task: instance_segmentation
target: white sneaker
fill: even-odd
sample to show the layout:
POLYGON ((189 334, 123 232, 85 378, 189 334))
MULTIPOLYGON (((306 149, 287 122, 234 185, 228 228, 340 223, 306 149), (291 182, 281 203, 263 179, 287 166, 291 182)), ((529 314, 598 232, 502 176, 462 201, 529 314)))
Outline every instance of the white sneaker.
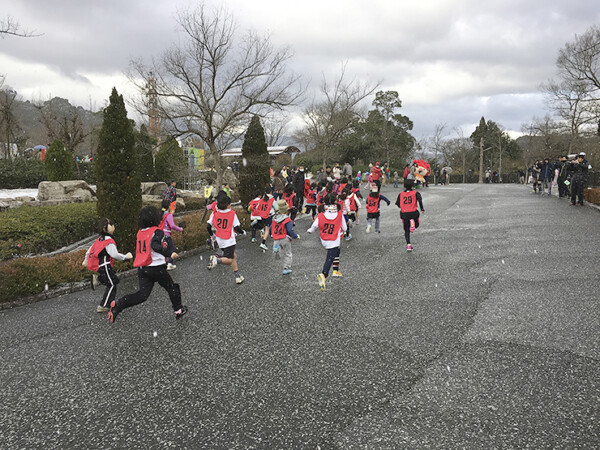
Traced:
POLYGON ((168 263, 166 269, 170 271, 170 270, 174 270, 176 267, 177 266, 171 263, 168 263))
POLYGON ((242 275, 238 275, 240 276, 237 276, 235 280, 236 282, 236 284, 240 284, 244 281, 244 277, 242 275))
POLYGON ((265 244, 261 243, 259 247, 264 250, 266 250, 264 251, 268 250, 268 248, 265 244))
POLYGON ((367 225, 366 232, 367 234, 370 233, 371 229, 371 225, 367 225))
POLYGON ((215 255, 211 255, 210 257, 208 267, 207 265, 208 270, 210 270, 215 267, 218 263, 217 257, 215 255))
POLYGON ((103 313, 108 312, 110 308, 105 306, 99 305, 96 310, 97 313, 103 313))

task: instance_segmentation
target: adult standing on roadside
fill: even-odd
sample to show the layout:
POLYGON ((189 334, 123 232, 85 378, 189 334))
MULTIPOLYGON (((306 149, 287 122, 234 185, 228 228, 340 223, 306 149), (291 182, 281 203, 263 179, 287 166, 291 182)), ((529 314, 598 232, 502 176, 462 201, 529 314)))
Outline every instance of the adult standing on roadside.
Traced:
POLYGON ((297 172, 295 172, 292 180, 292 184, 296 195, 294 201, 297 213, 301 213, 304 200, 305 176, 304 166, 300 165, 298 168, 297 172))
POLYGON ((587 178, 588 171, 591 167, 589 163, 585 158, 586 154, 582 151, 572 163, 572 167, 573 173, 571 181, 571 201, 570 205, 574 206, 576 204, 583 206, 584 202, 584 189, 587 178))
POLYGON ((558 179, 557 181, 559 193, 559 198, 568 197, 569 192, 566 183, 567 178, 569 169, 568 159, 566 155, 562 155, 559 159, 558 170, 558 179))
POLYGON ((171 203, 176 201, 177 196, 176 187, 176 181, 172 180, 169 187, 167 188, 163 194, 163 200, 168 200, 170 204, 171 203))
POLYGON ((352 167, 349 162, 345 162, 345 163, 342 170, 344 176, 346 176, 349 180, 352 176, 352 167))

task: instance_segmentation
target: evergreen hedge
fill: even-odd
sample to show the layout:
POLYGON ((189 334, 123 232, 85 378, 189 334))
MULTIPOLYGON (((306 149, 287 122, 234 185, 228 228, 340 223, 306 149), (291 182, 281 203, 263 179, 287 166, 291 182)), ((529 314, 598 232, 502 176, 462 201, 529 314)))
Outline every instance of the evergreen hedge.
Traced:
POLYGON ((18 256, 50 252, 78 241, 87 237, 94 233, 99 222, 95 203, 74 203, 52 206, 22 207, 10 209, 1 213, 0 228, 0 261, 18 256))
POLYGON ((119 244, 120 249, 123 253, 135 250, 135 238, 137 231, 137 217, 142 205, 141 196, 140 177, 138 171, 139 158, 135 146, 133 128, 131 122, 127 117, 127 113, 122 96, 113 88, 109 101, 109 105, 104 111, 103 123, 99 136, 98 152, 94 160, 94 165, 96 170, 97 182, 98 216, 112 219, 116 224, 115 238, 119 244))
POLYGON ((74 173, 73 169, 74 161, 71 154, 60 140, 55 140, 50 146, 46 154, 45 160, 46 170, 48 180, 53 182, 70 180, 74 179, 74 173))
POLYGON ((239 174, 240 185, 239 190, 240 198, 243 205, 248 205, 254 194, 257 191, 263 192, 266 187, 270 185, 269 162, 269 156, 264 131, 258 116, 253 116, 245 136, 242 148, 243 163, 240 167, 239 174))
POLYGON ((39 183, 47 180, 45 163, 40 160, 19 158, 17 159, 0 159, 0 189, 17 189, 30 188, 34 189, 38 187, 39 183))

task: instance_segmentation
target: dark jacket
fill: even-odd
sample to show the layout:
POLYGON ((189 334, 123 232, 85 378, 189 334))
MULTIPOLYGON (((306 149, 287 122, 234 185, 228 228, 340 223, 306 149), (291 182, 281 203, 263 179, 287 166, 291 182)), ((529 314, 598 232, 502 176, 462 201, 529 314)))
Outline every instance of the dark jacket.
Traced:
POLYGON ((571 166, 573 173, 572 180, 577 181, 581 181, 585 182, 587 179, 588 170, 589 164, 588 160, 585 159, 580 163, 571 162, 571 166))

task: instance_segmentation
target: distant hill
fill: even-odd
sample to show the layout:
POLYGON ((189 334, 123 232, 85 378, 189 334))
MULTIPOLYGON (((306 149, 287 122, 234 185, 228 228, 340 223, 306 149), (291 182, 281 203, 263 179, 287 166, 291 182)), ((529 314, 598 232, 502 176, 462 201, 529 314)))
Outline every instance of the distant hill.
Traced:
MULTIPOLYGON (((70 115, 74 113, 78 115, 82 122, 85 132, 89 134, 85 141, 77 147, 77 153, 83 155, 92 153, 93 147, 93 137, 102 126, 103 116, 101 112, 94 113, 83 108, 71 105, 68 100, 58 97, 56 97, 44 102, 41 106, 42 110, 49 108, 59 117, 66 114, 70 115)), ((29 101, 20 101, 16 100, 14 104, 14 114, 27 139, 25 148, 37 145, 50 145, 49 138, 42 122, 40 109, 35 105, 29 101)))

